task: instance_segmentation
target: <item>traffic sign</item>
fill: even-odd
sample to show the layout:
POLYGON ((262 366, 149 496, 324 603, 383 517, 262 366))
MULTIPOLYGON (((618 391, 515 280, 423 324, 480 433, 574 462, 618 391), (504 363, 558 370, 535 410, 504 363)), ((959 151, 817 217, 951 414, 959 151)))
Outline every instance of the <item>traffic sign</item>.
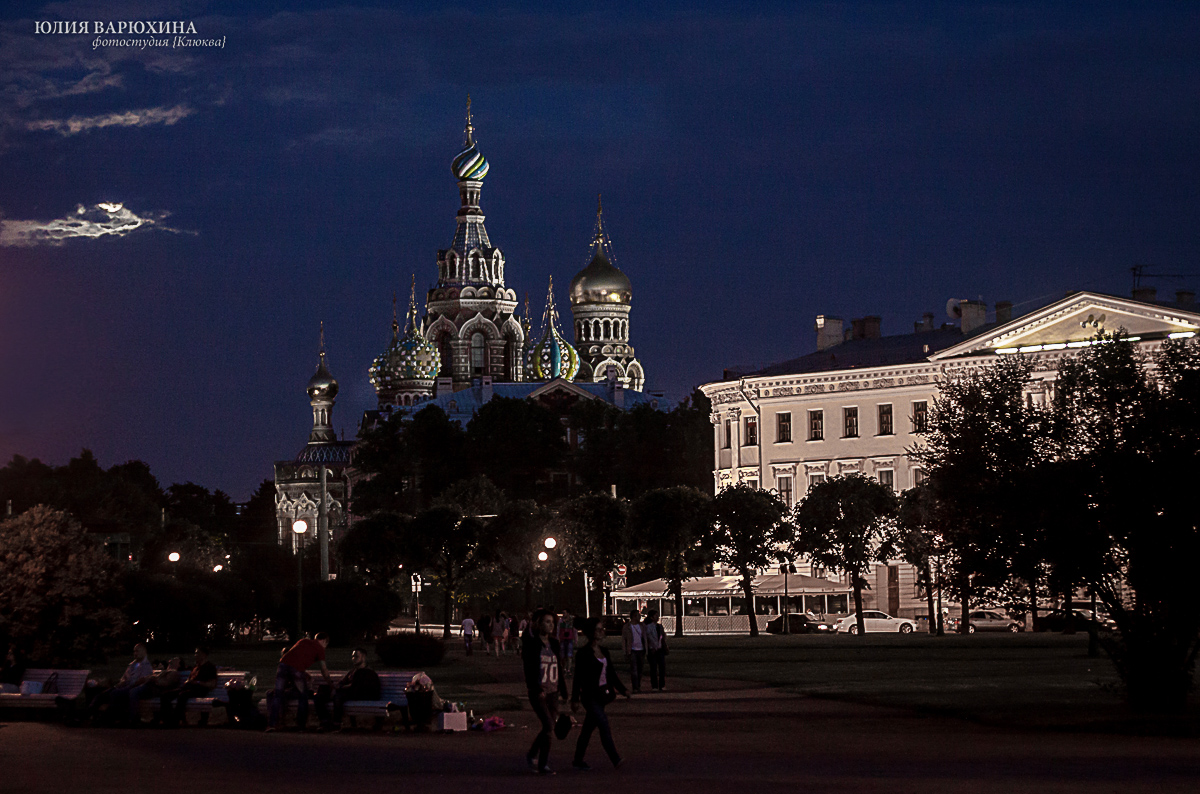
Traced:
POLYGON ((616 572, 618 576, 624 577, 627 572, 627 567, 623 564, 618 564, 616 567, 616 572))

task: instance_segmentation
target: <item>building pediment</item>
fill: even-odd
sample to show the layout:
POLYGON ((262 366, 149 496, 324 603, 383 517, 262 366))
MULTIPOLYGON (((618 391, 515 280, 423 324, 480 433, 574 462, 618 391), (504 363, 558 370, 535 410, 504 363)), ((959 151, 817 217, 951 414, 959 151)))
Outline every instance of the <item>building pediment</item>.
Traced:
POLYGON ((930 356, 931 362, 978 354, 1055 350, 1081 346, 1098 333, 1121 330, 1133 337, 1163 337, 1173 334, 1193 333, 1200 329, 1200 312, 1093 293, 1080 292, 1008 322, 991 328, 930 356))

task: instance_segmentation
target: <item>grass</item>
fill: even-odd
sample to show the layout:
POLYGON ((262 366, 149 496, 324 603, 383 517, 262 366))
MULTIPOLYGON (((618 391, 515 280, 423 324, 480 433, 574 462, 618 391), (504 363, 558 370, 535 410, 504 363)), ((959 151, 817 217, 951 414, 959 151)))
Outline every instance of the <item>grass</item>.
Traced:
MULTIPOLYGON (((875 634, 858 637, 844 635, 698 636, 669 639, 668 680, 688 679, 690 689, 719 688, 723 679, 770 686, 814 697, 958 717, 980 723, 1044 730, 1081 730, 1200 733, 1200 710, 1195 703, 1181 721, 1146 720, 1132 716, 1124 705, 1118 678, 1108 657, 1088 658, 1086 634, 1070 636, 1042 633, 932 637, 925 634, 875 634)), ((444 699, 463 702, 478 714, 521 708, 520 686, 496 687, 488 685, 520 683, 522 673, 515 657, 464 656, 460 642, 451 639, 443 663, 427 670, 444 699)), ((212 660, 220 666, 253 671, 259 678, 259 692, 271 687, 282 643, 240 644, 214 650, 212 660)), ((93 677, 118 678, 129 658, 115 658, 93 669, 93 677)), ((346 668, 351 648, 329 648, 330 668, 346 668)), ((374 668, 388 670, 370 651, 374 668)), ((610 638, 608 645, 619 649, 619 641, 610 638)), ((155 660, 166 654, 152 653, 155 660)))

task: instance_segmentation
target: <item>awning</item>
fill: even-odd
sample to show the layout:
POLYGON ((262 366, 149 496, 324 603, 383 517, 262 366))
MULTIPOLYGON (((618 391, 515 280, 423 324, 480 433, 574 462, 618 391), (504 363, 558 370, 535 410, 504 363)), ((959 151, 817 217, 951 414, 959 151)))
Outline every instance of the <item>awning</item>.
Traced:
MULTIPOLYGON (((682 584, 683 597, 718 597, 742 595, 741 578, 734 576, 712 576, 689 579, 682 584)), ((791 574, 786 577, 786 594, 799 595, 833 593, 848 593, 852 590, 848 584, 797 574, 791 574)), ((612 592, 614 598, 671 598, 666 579, 656 579, 612 592)), ((780 574, 754 576, 752 586, 757 596, 785 595, 785 576, 780 574)))

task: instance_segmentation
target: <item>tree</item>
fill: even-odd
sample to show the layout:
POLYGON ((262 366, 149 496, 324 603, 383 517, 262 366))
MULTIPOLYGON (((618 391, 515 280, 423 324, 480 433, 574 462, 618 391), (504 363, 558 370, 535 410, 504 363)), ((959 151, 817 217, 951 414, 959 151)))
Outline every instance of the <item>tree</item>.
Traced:
POLYGON ((796 554, 808 556, 824 567, 846 572, 852 586, 858 634, 866 634, 862 610, 862 589, 869 584, 867 576, 873 563, 884 562, 896 556, 898 543, 895 519, 899 509, 899 501, 891 488, 871 478, 857 473, 845 476, 836 476, 815 485, 793 511, 797 534, 792 548, 796 554))
POLYGON ((355 451, 355 467, 363 476, 354 487, 353 508, 355 514, 365 516, 377 511, 413 515, 430 505, 435 497, 456 481, 468 475, 465 432, 436 405, 428 405, 410 416, 401 411, 365 431, 355 451))
POLYGON ((919 583, 925 591, 929 618, 929 633, 942 636, 944 632, 939 604, 934 608, 934 589, 939 587, 939 603, 940 599, 940 569, 935 580, 933 558, 940 555, 941 536, 935 522, 935 508, 932 495, 927 487, 919 486, 906 490, 901 494, 898 515, 899 529, 898 546, 900 555, 917 570, 919 583))
POLYGON ((572 567, 583 571, 595 582, 603 582, 616 565, 629 556, 630 546, 627 530, 628 502, 603 493, 579 495, 561 505, 555 524, 565 561, 572 567))
POLYGON ((478 518, 464 516, 458 508, 442 506, 424 511, 411 520, 401 523, 400 537, 406 556, 414 561, 414 567, 427 571, 442 590, 444 601, 444 615, 443 638, 448 639, 450 635, 451 613, 456 594, 467 576, 478 569, 485 559, 480 552, 480 542, 483 538, 484 524, 478 518))
POLYGON ((637 549, 642 562, 661 564, 668 588, 674 598, 676 619, 675 636, 682 637, 684 609, 682 583, 711 565, 711 558, 703 544, 712 530, 712 498, 692 487, 678 486, 673 488, 657 489, 644 494, 631 506, 629 518, 629 534, 632 546, 637 549))
POLYGON ((380 512, 353 523, 338 542, 337 553, 341 561, 341 568, 347 574, 357 574, 367 581, 377 586, 390 589, 394 580, 401 575, 406 555, 402 526, 404 519, 393 514, 380 512))
POLYGON ((534 589, 540 576, 545 573, 546 566, 539 565, 536 555, 542 547, 542 540, 552 532, 554 514, 547 508, 540 506, 532 500, 516 500, 503 506, 496 517, 486 524, 485 539, 481 545, 486 563, 503 577, 521 586, 524 598, 524 607, 526 611, 532 610, 534 589))
POLYGON ((520 499, 544 497, 549 491, 551 473, 563 469, 568 449, 561 421, 553 412, 532 400, 496 397, 480 407, 467 426, 467 436, 470 448, 470 460, 476 473, 485 475, 511 498, 520 499))
POLYGON ((1200 615, 1194 607, 1194 565, 1200 554, 1200 527, 1194 503, 1194 473, 1200 463, 1200 346, 1193 340, 1167 341, 1148 363, 1122 334, 1098 336, 1094 343, 1060 364, 1053 407, 1054 436, 1061 462, 1070 466, 1072 477, 1058 508, 1059 531, 1067 536, 1050 562, 1059 566, 1068 548, 1082 580, 1097 595, 1118 625, 1119 634, 1103 642, 1124 682, 1131 707, 1144 712, 1179 712, 1185 707, 1200 643, 1200 615))
POLYGON ((778 554, 778 547, 790 540, 790 525, 784 520, 788 510, 781 500, 771 493, 740 483, 722 491, 712 500, 715 523, 711 541, 715 558, 739 571, 745 600, 745 611, 749 616, 750 636, 755 637, 759 634, 753 603, 753 578, 757 570, 767 567, 778 554))
POLYGON ((116 607, 118 566, 90 539, 81 525, 64 512, 38 505, 0 524, 0 635, 6 634, 23 648, 30 658, 54 666, 99 659, 125 628, 124 614, 116 607))
POLYGON ((923 466, 933 499, 932 505, 944 540, 944 559, 950 575, 947 583, 961 604, 960 632, 969 632, 969 613, 978 588, 1001 586, 1013 572, 1012 550, 1026 542, 1019 487, 1048 452, 1042 414, 1028 403, 1024 393, 1033 364, 1021 356, 1004 356, 994 365, 969 371, 943 382, 929 414, 928 427, 920 444, 909 450, 909 457, 923 466))

